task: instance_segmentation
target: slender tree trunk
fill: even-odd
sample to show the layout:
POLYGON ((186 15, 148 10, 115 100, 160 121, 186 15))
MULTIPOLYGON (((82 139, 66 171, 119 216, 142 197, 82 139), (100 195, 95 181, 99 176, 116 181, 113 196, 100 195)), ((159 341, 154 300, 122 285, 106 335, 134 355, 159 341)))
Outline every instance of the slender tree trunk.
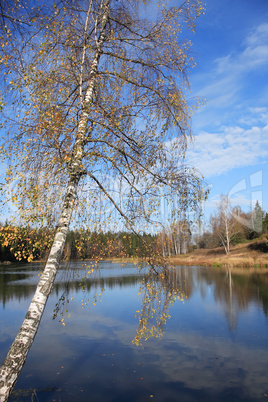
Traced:
POLYGON ((176 237, 177 247, 177 254, 180 255, 181 253, 181 231, 180 224, 178 221, 177 228, 177 233, 176 237))
POLYGON ((7 401, 9 395, 12 390, 15 383, 26 360, 26 358, 32 344, 40 323, 47 300, 52 288, 59 265, 64 247, 68 231, 70 221, 77 193, 77 189, 79 176, 69 184, 66 194, 63 210, 59 220, 59 224, 49 256, 44 270, 36 289, 23 323, 13 343, 3 364, 0 369, 0 402, 7 401))
MULTIPOLYGON (((99 62, 105 37, 106 28, 109 14, 109 8, 110 0, 106 0, 103 6, 103 12, 99 37, 96 44, 96 51, 92 63, 88 81, 87 87, 77 131, 76 141, 74 147, 72 161, 70 168, 70 181, 65 195, 65 199, 62 213, 59 219, 58 226, 50 253, 43 273, 39 282, 23 323, 13 343, 3 364, 0 368, 0 402, 6 402, 19 375, 38 329, 48 297, 52 289, 55 278, 61 259, 76 198, 78 185, 82 174, 82 160, 87 132, 88 113, 89 107, 92 101, 99 62)), ((88 15, 85 26, 87 28, 88 15)))
POLYGON ((181 238, 181 254, 186 254, 187 252, 187 239, 185 234, 184 232, 181 238))
POLYGON ((162 230, 161 237, 162 253, 163 257, 167 256, 166 255, 166 252, 165 247, 166 249, 165 244, 165 232, 163 231, 162 230))
POLYGON ((173 235, 173 240, 174 250, 174 254, 177 255, 178 255, 177 240, 177 234, 176 231, 173 235))
POLYGON ((181 254, 186 254, 188 250, 188 245, 187 247, 188 239, 188 224, 184 221, 181 228, 181 254))
POLYGON ((229 221, 227 213, 228 213, 226 208, 223 213, 223 216, 225 228, 225 234, 226 244, 225 251, 226 249, 226 254, 230 253, 229 252, 229 246, 230 242, 229 233, 229 221))

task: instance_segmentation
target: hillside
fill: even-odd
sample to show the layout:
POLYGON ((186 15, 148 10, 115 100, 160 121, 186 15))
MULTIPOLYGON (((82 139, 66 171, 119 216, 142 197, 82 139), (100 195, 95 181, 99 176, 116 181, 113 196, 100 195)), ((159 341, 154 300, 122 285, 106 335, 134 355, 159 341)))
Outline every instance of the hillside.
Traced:
POLYGON ((225 254, 223 247, 212 249, 202 249, 196 250, 188 254, 171 257, 172 264, 177 265, 187 265, 220 266, 263 268, 268 268, 268 244, 267 235, 262 235, 259 239, 255 239, 246 243, 242 243, 231 247, 228 255, 225 254))

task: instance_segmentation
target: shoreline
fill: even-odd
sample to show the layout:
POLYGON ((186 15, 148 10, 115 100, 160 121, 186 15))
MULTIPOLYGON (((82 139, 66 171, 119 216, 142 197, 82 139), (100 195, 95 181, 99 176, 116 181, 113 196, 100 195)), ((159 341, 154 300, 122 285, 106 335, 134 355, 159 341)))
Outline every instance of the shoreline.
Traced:
POLYGON ((266 235, 265 235, 246 243, 241 243, 230 247, 230 251, 227 255, 222 246, 214 249, 199 249, 187 254, 169 257, 173 264, 190 265, 198 265, 220 267, 229 267, 252 268, 268 268, 268 243, 266 235))
MULTIPOLYGON (((199 266, 222 267, 232 268, 233 267, 245 269, 268 269, 268 236, 263 234, 260 238, 249 241, 245 243, 241 243, 230 247, 230 253, 226 254, 223 247, 213 248, 215 249, 197 249, 187 254, 166 257, 171 265, 199 266)), ((129 263, 138 264, 145 261, 135 257, 109 257, 111 258, 89 259, 80 260, 88 263, 97 261, 109 261, 112 263, 129 263)), ((8 265, 20 262, 2 261, 0 265, 8 265)), ((47 261, 35 260, 29 263, 44 263, 47 261)), ((69 261, 61 261, 63 264, 69 261)))
POLYGON ((267 257, 249 256, 248 257, 242 256, 230 256, 222 254, 221 256, 210 258, 206 256, 195 255, 191 253, 183 256, 179 256, 170 257, 170 260, 173 265, 182 265, 191 266, 195 265, 197 266, 220 267, 224 267, 231 268, 233 267, 247 269, 268 269, 268 261, 267 257))

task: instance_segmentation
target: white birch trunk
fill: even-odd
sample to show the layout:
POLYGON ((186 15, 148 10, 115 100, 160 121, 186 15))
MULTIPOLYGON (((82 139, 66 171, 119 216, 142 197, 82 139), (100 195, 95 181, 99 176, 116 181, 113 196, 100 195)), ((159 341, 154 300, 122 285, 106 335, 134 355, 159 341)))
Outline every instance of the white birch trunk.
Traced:
POLYGON ((184 220, 183 225, 182 223, 180 234, 181 232, 181 242, 180 253, 183 254, 187 254, 188 249, 189 235, 189 229, 188 224, 186 220, 184 220))
POLYGON ((181 254, 187 254, 187 239, 185 233, 183 233, 181 239, 181 254))
POLYGON ((173 238, 174 252, 175 255, 178 255, 177 240, 177 233, 175 233, 177 232, 173 233, 173 238))
POLYGON ((161 237, 162 253, 163 257, 167 256, 166 255, 165 238, 165 234, 164 229, 161 233, 161 237))
POLYGON ((228 220, 226 216, 226 221, 225 225, 226 229, 226 246, 227 254, 229 253, 230 247, 229 229, 228 224, 228 220))
MULTIPOLYGON (((73 159, 70 168, 70 182, 67 189, 62 213, 59 220, 58 226, 50 253, 43 273, 31 302, 23 323, 11 347, 3 364, 0 368, 0 402, 6 402, 13 388, 23 366, 38 329, 48 297, 51 292, 55 278, 61 259, 66 240, 72 213, 77 195, 77 188, 82 173, 82 157, 85 144, 86 131, 86 127, 88 119, 88 108, 92 102, 97 71, 105 36, 106 26, 108 21, 110 0, 107 0, 103 6, 103 15, 101 21, 101 27, 99 37, 96 43, 96 51, 93 59, 89 76, 87 88, 77 131, 76 142, 74 146, 73 159)), ((88 16, 86 23, 88 23, 88 16)))
POLYGON ((73 208, 77 193, 77 187, 79 179, 77 179, 75 183, 71 183, 68 187, 64 204, 64 208, 59 221, 59 226, 56 232, 52 247, 44 270, 37 287, 22 325, 13 343, 10 348, 6 358, 0 369, 0 402, 6 401, 13 387, 26 360, 26 358, 32 344, 40 323, 47 300, 52 288, 59 265, 65 243, 73 208))
POLYGON ((176 238, 177 242, 177 250, 179 256, 181 253, 181 243, 180 239, 181 235, 181 231, 180 222, 178 222, 177 227, 177 234, 176 238))

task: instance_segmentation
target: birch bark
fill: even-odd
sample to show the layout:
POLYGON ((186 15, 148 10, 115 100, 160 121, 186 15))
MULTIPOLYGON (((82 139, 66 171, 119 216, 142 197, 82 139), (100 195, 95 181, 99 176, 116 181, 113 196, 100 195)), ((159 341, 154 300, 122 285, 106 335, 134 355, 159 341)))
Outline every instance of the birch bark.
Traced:
POLYGON ((28 353, 32 344, 40 323, 48 297, 52 289, 55 277, 58 269, 65 243, 70 221, 77 192, 77 187, 79 179, 75 179, 68 187, 62 213, 59 222, 59 226, 56 232, 54 240, 45 268, 41 277, 22 325, 13 343, 10 348, 6 358, 0 370, 0 401, 6 401, 15 384, 26 359, 28 353))
MULTIPOLYGON (((48 297, 51 292, 55 278, 61 259, 77 194, 77 190, 80 179, 83 174, 82 164, 83 152, 85 142, 88 118, 88 109, 92 101, 97 72, 103 44, 105 40, 106 25, 108 20, 110 0, 107 0, 103 5, 103 11, 101 21, 101 26, 99 36, 96 42, 96 51, 92 63, 80 118, 77 130, 76 140, 74 145, 72 161, 69 169, 70 173, 69 184, 66 191, 64 204, 53 243, 46 265, 22 325, 13 343, 10 348, 6 358, 0 369, 0 402, 6 402, 17 380, 38 329, 46 304, 48 297)), ((86 27, 88 22, 88 13, 86 23, 86 27)))

